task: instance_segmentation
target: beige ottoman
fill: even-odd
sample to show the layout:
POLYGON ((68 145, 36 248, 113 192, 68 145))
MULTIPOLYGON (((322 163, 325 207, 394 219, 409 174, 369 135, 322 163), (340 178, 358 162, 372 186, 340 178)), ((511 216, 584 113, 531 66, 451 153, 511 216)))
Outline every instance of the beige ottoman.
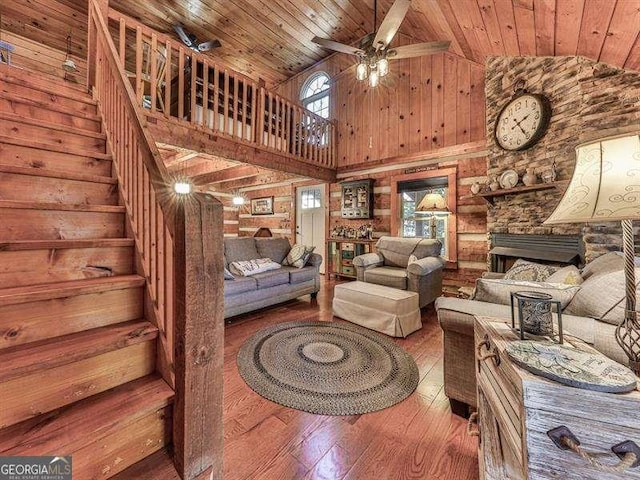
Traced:
POLYGON ((380 285, 357 281, 336 285, 334 290, 333 305, 333 311, 334 315, 351 322, 394 337, 405 337, 415 331, 420 329, 422 325, 419 307, 419 299, 417 293, 397 289, 380 285))

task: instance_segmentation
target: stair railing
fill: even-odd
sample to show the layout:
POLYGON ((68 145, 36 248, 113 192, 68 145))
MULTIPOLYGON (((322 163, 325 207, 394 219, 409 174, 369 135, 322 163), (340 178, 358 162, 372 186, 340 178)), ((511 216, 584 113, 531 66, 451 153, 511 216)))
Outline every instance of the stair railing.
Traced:
POLYGON ((154 141, 147 130, 143 114, 117 52, 98 2, 89 0, 88 79, 101 114, 131 232, 134 238, 138 257, 138 269, 146 279, 145 315, 156 322, 160 332, 158 368, 163 377, 176 391, 173 413, 174 460, 178 471, 185 480, 195 478, 206 472, 213 472, 215 478, 222 478, 222 344, 223 334, 222 257, 223 220, 222 205, 211 197, 198 193, 181 196, 174 193, 172 180, 164 165, 154 141))

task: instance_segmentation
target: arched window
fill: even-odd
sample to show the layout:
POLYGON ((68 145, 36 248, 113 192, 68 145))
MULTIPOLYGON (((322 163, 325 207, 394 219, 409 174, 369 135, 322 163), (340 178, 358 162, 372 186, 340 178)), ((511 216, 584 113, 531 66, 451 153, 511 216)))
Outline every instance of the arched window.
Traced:
POLYGON ((329 99, 330 77, 324 72, 316 72, 309 77, 304 83, 302 87, 300 96, 303 106, 314 113, 324 118, 329 118, 329 99))

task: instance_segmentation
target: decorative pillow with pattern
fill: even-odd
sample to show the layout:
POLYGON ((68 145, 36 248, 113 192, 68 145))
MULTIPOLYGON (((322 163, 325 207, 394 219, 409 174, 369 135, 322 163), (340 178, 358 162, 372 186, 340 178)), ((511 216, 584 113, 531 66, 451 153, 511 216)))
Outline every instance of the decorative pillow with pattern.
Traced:
POLYGON ((303 268, 308 260, 311 254, 315 248, 314 246, 307 246, 299 244, 295 244, 291 249, 284 260, 283 259, 282 265, 295 267, 299 268, 303 268))
POLYGON ((551 283, 557 283, 573 285, 579 285, 583 283, 583 279, 578 268, 574 265, 570 265, 561 268, 546 279, 546 282, 551 283))
POLYGON ((559 270, 559 267, 550 265, 545 265, 527 261, 519 258, 505 274, 504 279, 507 280, 530 281, 537 282, 544 282, 554 273, 559 270))
POLYGON ((548 294, 552 296, 553 300, 561 302, 561 308, 563 309, 569 304, 576 294, 580 290, 580 286, 569 285, 543 282, 533 282, 525 281, 484 279, 482 278, 477 280, 475 293, 473 299, 479 301, 498 304, 511 305, 511 293, 522 291, 531 291, 548 294))
POLYGON ((259 258, 261 259, 247 260, 241 260, 230 263, 229 268, 232 273, 237 276, 249 276, 281 268, 281 265, 273 261, 269 258, 259 258))

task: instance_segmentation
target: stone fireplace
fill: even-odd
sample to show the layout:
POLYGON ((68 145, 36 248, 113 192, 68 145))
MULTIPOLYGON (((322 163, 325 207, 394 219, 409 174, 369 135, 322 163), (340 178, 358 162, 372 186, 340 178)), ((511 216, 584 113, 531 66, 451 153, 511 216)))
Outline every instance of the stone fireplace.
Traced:
POLYGON ((582 265, 584 257, 584 247, 581 235, 538 235, 516 234, 499 234, 491 234, 491 247, 489 253, 490 271, 504 273, 509 269, 516 259, 520 258, 541 263, 566 264, 582 265))

